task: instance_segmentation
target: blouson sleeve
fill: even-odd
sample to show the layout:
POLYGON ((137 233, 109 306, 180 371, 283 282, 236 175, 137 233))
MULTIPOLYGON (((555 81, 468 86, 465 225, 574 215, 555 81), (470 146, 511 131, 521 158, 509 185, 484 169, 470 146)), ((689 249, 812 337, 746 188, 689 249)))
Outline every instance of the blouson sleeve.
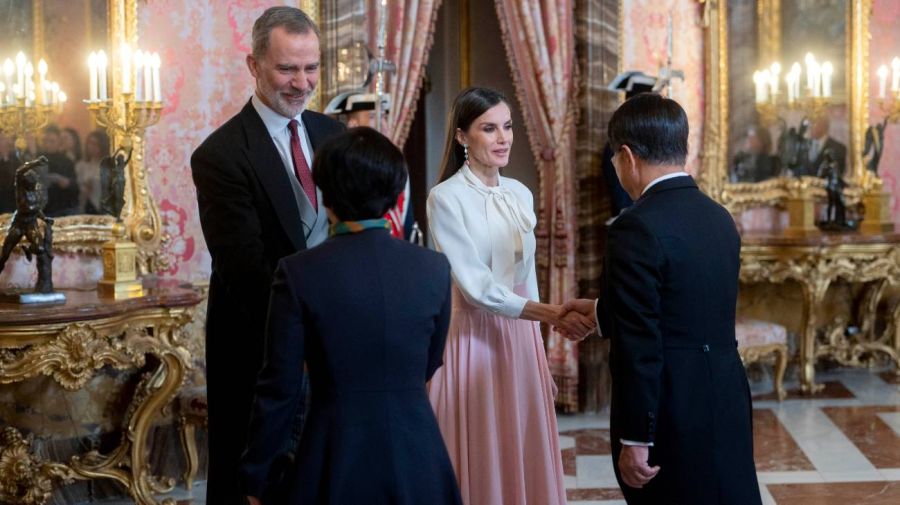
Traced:
POLYGON ((429 195, 427 206, 429 229, 437 249, 445 254, 450 261, 452 277, 467 300, 471 303, 492 313, 515 319, 519 318, 528 300, 516 294, 509 288, 496 281, 489 266, 480 260, 475 243, 466 231, 462 204, 451 195, 446 195, 434 190, 429 195))

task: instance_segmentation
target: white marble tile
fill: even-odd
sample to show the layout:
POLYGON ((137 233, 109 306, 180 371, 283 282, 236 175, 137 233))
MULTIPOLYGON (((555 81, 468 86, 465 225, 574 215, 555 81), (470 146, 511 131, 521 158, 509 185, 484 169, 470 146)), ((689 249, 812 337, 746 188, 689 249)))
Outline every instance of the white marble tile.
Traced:
POLYGON ((851 369, 841 369, 840 381, 861 401, 868 405, 895 405, 900 404, 900 390, 897 386, 886 383, 881 379, 875 371, 851 369))
POLYGON ((893 429, 898 436, 900 436, 900 412, 883 412, 877 414, 881 419, 893 429))
POLYGON ((777 505, 773 497, 765 484, 759 483, 762 505, 777 505))
POLYGON ((576 442, 574 437, 566 436, 559 436, 560 451, 576 447, 575 446, 576 442))
POLYGON ((895 480, 900 481, 900 468, 892 468, 890 469, 879 469, 878 471, 884 476, 884 480, 894 481, 895 480))
POLYGON ((564 485, 565 489, 574 489, 578 487, 577 483, 577 479, 575 476, 565 475, 564 476, 564 485))
POLYGON ((608 412, 593 414, 573 414, 575 415, 561 414, 557 415, 558 431, 563 432, 573 430, 590 428, 597 429, 609 429, 609 416, 608 412))
POLYGON ((618 484, 615 477, 612 459, 609 455, 587 455, 585 456, 576 456, 577 488, 618 488, 618 484))
POLYGON ((829 418, 819 409, 803 403, 784 404, 772 409, 783 425, 806 455, 816 470, 833 474, 843 472, 871 472, 876 469, 859 450, 829 418))
POLYGON ((780 471, 776 472, 757 472, 758 481, 762 484, 775 484, 798 483, 820 483, 825 482, 819 472, 813 471, 780 471))
POLYGON ((856 482, 879 481, 884 480, 884 475, 878 470, 872 471, 855 471, 833 472, 820 472, 825 482, 856 482))

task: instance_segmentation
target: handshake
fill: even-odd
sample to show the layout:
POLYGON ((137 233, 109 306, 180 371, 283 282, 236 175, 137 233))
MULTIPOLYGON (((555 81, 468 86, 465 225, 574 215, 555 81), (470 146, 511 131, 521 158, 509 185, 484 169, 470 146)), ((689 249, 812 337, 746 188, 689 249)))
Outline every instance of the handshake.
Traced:
POLYGON ((596 301, 589 299, 575 299, 568 301, 561 306, 557 306, 559 309, 554 318, 548 321, 554 329, 567 339, 577 342, 582 340, 596 331, 597 327, 595 308, 596 301))

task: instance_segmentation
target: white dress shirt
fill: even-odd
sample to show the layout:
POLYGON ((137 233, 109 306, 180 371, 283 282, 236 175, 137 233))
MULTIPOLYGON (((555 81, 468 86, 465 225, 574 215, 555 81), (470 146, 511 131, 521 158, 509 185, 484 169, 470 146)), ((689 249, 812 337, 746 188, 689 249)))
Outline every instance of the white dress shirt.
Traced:
MULTIPOLYGON (((311 171, 313 164, 311 144, 309 139, 307 130, 302 120, 302 112, 293 118, 283 116, 269 107, 254 93, 251 100, 252 105, 262 120, 273 141, 287 173, 299 212, 303 213, 302 206, 311 204, 295 173, 292 152, 290 144, 291 132, 289 126, 291 119, 296 119, 298 123, 298 131, 302 152, 311 171)), ((307 243, 307 247, 312 247, 324 241, 327 237, 327 227, 316 226, 311 223, 304 222, 304 233, 307 243), (323 234, 322 229, 326 230, 323 234)), ((321 202, 321 192, 317 189, 317 200, 321 202)))
POLYGON ((528 188, 514 179, 499 177, 499 186, 487 187, 465 164, 457 173, 431 190, 427 203, 429 229, 437 250, 444 253, 449 260, 454 281, 468 302, 489 312, 511 318, 518 318, 529 299, 535 301, 539 300, 535 263, 536 242, 533 231, 536 223, 532 195, 528 188), (524 287, 525 298, 513 292, 516 287, 524 287))

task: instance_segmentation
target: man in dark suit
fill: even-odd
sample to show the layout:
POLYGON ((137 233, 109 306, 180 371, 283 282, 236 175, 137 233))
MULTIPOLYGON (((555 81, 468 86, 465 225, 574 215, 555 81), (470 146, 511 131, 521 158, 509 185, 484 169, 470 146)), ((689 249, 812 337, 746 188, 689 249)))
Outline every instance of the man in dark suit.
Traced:
POLYGON ((612 116, 608 129, 615 167, 624 188, 636 201, 610 228, 599 300, 575 300, 563 308, 596 315, 602 335, 611 339, 610 363, 612 386, 610 425, 617 479, 629 504, 704 505, 757 505, 761 503, 753 458, 750 397, 747 379, 737 351, 734 330, 739 267, 740 238, 729 212, 701 192, 691 177, 683 171, 687 152, 688 124, 684 110, 674 101, 655 94, 641 94, 625 102, 612 116))
POLYGON ((827 179, 829 168, 825 161, 828 154, 837 164, 839 174, 844 177, 847 160, 847 146, 830 136, 830 120, 826 114, 821 114, 811 120, 807 139, 805 144, 806 156, 804 160, 807 164, 804 174, 827 179))
POLYGON ((206 331, 207 385, 209 412, 209 467, 207 504, 244 503, 238 484, 237 466, 246 442, 255 381, 262 362, 266 315, 273 273, 280 258, 323 242, 327 236, 327 216, 311 175, 313 149, 327 138, 343 130, 339 122, 305 109, 318 81, 320 60, 318 28, 301 10, 289 7, 272 7, 253 24, 253 51, 246 59, 251 75, 255 78, 256 92, 247 105, 235 116, 210 135, 194 153, 191 162, 202 228, 212 259, 206 331))

